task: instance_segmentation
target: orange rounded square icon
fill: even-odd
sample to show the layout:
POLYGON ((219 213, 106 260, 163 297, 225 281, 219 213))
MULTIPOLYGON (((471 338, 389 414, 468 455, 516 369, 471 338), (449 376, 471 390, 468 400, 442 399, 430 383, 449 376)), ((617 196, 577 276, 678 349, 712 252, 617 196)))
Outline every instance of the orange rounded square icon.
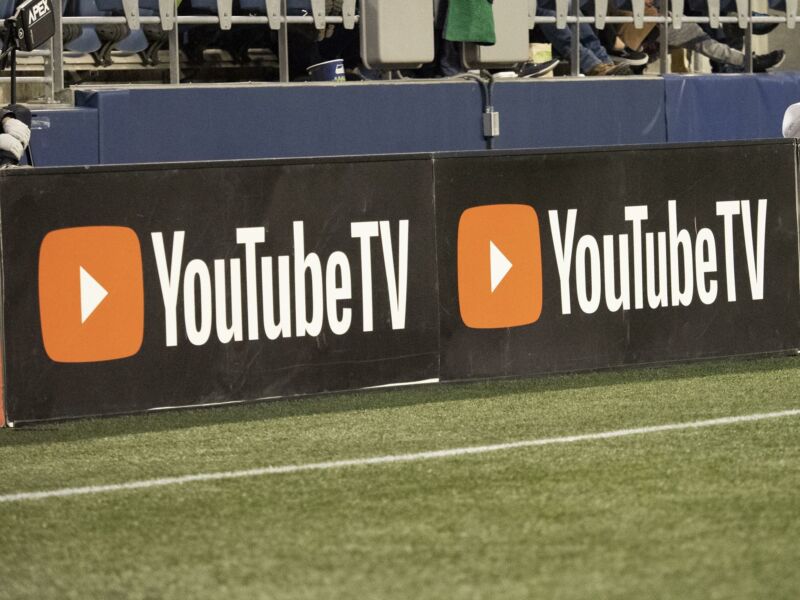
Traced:
POLYGON ((41 242, 39 258, 39 304, 42 335, 45 351, 52 361, 64 363, 99 362, 124 358, 137 354, 143 341, 144 323, 144 297, 141 249, 138 237, 132 229, 126 227, 94 226, 61 229, 49 232, 41 242))
POLYGON ((467 327, 481 329, 517 327, 534 323, 540 316, 542 308, 542 270, 539 220, 532 206, 513 204, 477 206, 466 210, 461 215, 458 231, 458 294, 461 318, 467 327))

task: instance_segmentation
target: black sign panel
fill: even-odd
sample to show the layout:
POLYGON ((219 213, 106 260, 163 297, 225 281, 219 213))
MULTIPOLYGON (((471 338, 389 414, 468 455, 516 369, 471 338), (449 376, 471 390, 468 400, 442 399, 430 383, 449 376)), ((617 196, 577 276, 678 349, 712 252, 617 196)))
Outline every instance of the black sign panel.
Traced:
POLYGON ((767 352, 796 348, 800 337, 798 314, 798 251, 794 144, 775 142, 493 156, 450 156, 436 161, 437 228, 441 316, 441 379, 463 379, 531 374, 767 352))
POLYGON ((139 411, 157 407, 195 405, 356 388, 438 377, 438 330, 432 164, 428 156, 396 159, 287 161, 5 172, 1 179, 6 411, 10 422, 139 411))

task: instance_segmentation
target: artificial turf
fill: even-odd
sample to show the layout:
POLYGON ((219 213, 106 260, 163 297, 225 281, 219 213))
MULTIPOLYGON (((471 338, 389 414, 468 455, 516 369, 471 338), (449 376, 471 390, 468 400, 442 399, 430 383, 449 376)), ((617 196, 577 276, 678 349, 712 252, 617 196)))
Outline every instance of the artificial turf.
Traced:
MULTIPOLYGON (((258 477, 43 500, 0 503, 0 598, 755 598, 797 598, 800 579, 800 416, 773 420, 435 460, 258 477)), ((768 358, 463 385, 437 386, 271 402, 255 405, 54 424, 0 431, 0 494, 129 481, 159 477, 392 454, 531 439, 800 408, 800 362, 795 358, 768 358)))

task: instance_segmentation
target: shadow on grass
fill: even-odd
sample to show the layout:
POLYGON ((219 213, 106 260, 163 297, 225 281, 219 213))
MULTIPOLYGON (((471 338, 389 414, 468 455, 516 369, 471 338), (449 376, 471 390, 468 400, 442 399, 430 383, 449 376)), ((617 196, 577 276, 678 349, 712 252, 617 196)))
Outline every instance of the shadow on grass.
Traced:
POLYGON ((695 362, 608 370, 582 373, 551 374, 534 377, 499 379, 475 382, 461 382, 390 389, 368 390, 249 402, 235 405, 185 409, 130 415, 36 424, 0 431, 0 448, 36 444, 67 443, 88 439, 124 435, 133 435, 216 425, 358 411, 369 411, 436 403, 592 388, 608 386, 753 373, 769 373, 799 366, 795 356, 771 356, 707 360, 695 362))

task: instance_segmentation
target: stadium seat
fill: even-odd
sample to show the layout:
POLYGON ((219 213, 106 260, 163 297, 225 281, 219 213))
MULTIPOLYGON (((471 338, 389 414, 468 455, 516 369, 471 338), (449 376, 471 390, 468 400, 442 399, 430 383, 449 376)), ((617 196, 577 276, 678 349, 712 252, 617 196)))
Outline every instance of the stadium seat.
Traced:
POLYGON ((471 43, 464 43, 464 64, 470 68, 511 66, 525 62, 528 57, 528 0, 506 0, 501 3, 493 3, 493 10, 497 41, 494 45, 488 46, 471 43))
MULTIPOLYGON (((103 26, 96 26, 98 33, 105 43, 103 49, 99 52, 101 61, 105 64, 111 63, 110 54, 112 50, 133 54, 145 51, 148 47, 149 43, 143 28, 138 30, 132 30, 125 25, 114 24, 103 26)), ((110 16, 121 16, 125 15, 122 0, 94 0, 97 10, 102 14, 110 16)), ((155 14, 151 8, 140 8, 140 15, 145 16, 151 16, 155 14)))
MULTIPOLYGON (((433 19, 433 3, 429 0, 405 0, 401 3, 390 0, 365 0, 360 3, 360 45, 362 61, 367 68, 389 69, 400 68, 418 68, 423 64, 433 62, 435 55, 435 49, 433 19)), ((527 36, 525 48, 527 53, 527 36)), ((527 13, 524 22, 527 23, 527 13)))

